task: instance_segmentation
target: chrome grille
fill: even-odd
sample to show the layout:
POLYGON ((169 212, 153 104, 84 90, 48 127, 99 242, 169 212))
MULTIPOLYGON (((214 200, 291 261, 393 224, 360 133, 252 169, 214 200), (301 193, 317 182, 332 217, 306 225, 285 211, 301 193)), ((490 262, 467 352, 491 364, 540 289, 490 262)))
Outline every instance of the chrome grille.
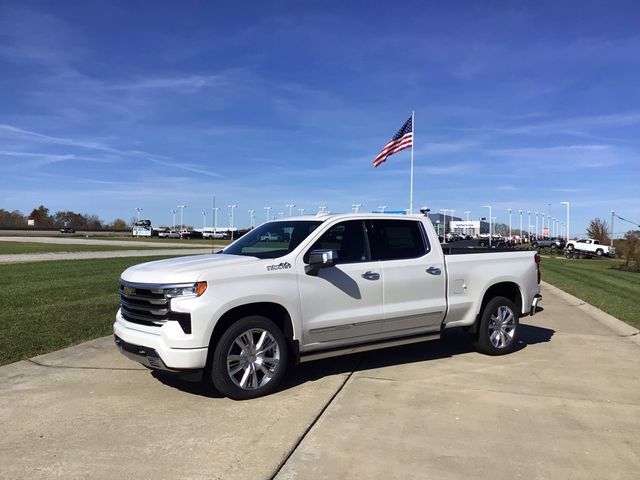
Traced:
POLYGON ((163 288, 149 288, 148 286, 131 284, 120 281, 120 296, 121 314, 126 320, 131 322, 149 326, 161 326, 170 319, 170 300, 166 297, 163 288))
POLYGON ((170 310, 170 299, 167 293, 167 289, 171 289, 180 285, 160 285, 138 284, 127 282, 121 279, 119 292, 120 294, 121 316, 126 320, 133 323, 154 327, 160 327, 169 321, 177 321, 185 334, 192 334, 191 323, 191 317, 189 313, 175 312, 170 310))

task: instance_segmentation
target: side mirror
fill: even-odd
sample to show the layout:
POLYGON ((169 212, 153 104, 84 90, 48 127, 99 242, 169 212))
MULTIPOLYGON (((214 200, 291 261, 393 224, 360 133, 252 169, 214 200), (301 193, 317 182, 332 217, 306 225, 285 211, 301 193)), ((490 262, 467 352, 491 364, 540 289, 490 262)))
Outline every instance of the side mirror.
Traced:
POLYGON ((338 253, 336 250, 326 249, 318 249, 310 251, 309 260, 309 266, 317 268, 323 268, 330 267, 335 265, 338 259, 338 253))
POLYGON ((305 273, 312 276, 316 276, 320 269, 330 267, 336 264, 338 257, 338 253, 336 250, 326 249, 319 249, 310 251, 308 264, 305 268, 305 273))

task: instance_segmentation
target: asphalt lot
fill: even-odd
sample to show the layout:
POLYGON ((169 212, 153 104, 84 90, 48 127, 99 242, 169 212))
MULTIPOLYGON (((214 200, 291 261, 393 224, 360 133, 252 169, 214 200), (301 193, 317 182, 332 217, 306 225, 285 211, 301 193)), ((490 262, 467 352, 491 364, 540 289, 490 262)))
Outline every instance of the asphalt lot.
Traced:
POLYGON ((518 351, 506 357, 487 357, 474 352, 462 332, 454 331, 440 341, 309 363, 295 368, 283 390, 266 398, 235 403, 200 385, 153 374, 118 354, 108 337, 0 368, 0 478, 25 479, 41 478, 240 479, 379 479, 396 478, 479 479, 637 479, 640 464, 640 340, 635 330, 601 322, 598 312, 545 286, 542 313, 523 321, 523 343, 518 351))

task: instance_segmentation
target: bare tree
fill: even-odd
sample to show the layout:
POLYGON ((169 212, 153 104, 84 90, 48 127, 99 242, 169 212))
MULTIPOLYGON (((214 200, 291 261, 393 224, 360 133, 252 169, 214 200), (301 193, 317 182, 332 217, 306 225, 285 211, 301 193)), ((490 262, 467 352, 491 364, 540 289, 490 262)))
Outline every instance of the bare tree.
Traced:
POLYGON ((609 227, 606 221, 602 220, 598 218, 594 218, 596 219, 591 220, 587 229, 588 237, 597 240, 602 244, 608 243, 610 239, 609 236, 609 227))

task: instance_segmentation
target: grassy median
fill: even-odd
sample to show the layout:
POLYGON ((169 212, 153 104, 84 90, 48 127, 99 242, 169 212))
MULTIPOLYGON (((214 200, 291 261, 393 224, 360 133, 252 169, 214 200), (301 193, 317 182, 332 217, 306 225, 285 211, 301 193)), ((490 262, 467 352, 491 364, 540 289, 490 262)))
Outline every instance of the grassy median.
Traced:
POLYGON ((620 260, 600 259, 569 260, 562 257, 543 257, 541 264, 542 279, 547 282, 622 320, 640 329, 640 273, 622 271, 617 268, 620 264, 620 260))
MULTIPOLYGON (((85 244, 63 244, 32 242, 22 242, 0 241, 0 255, 13 254, 46 253, 75 252, 115 251, 130 250, 152 250, 161 248, 172 249, 176 246, 158 244, 122 246, 118 245, 103 245, 99 244, 95 245, 85 244)), ((188 245, 188 248, 207 248, 202 245, 188 245)))
POLYGON ((0 265, 0 321, 0 364, 6 364, 25 358, 55 350, 112 333, 112 326, 118 306, 118 279, 122 271, 132 265, 166 257, 131 257, 88 260, 56 261, 0 265))

